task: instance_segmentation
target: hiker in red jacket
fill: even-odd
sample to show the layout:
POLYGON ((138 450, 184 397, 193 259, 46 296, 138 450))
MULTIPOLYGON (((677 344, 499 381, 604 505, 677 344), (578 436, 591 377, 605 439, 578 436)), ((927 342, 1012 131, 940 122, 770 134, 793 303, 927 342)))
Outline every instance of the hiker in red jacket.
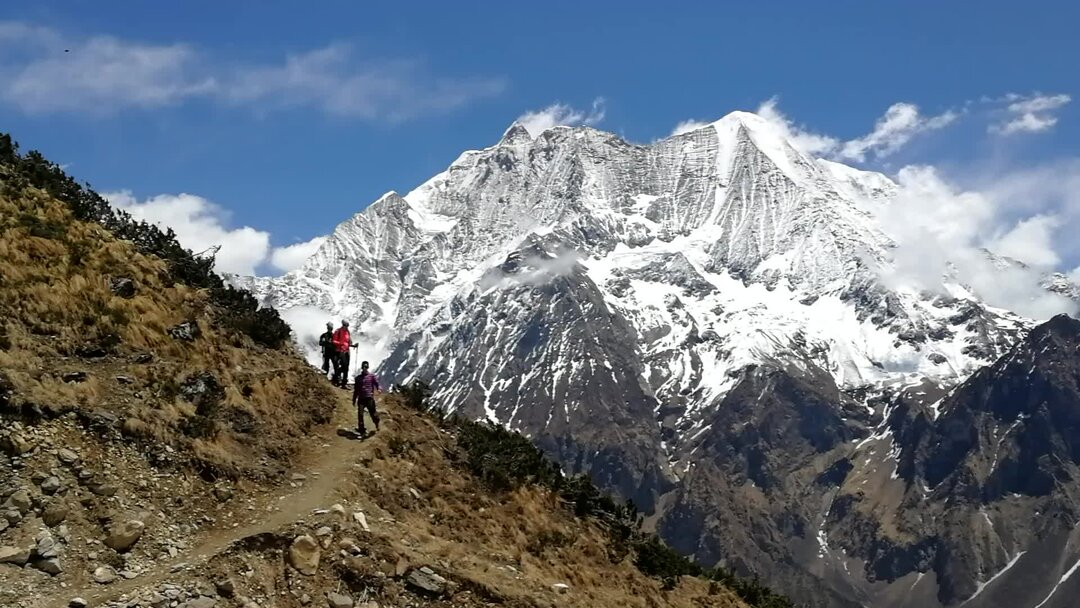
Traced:
POLYGON ((335 351, 333 384, 342 388, 347 388, 349 371, 350 349, 358 345, 351 342, 351 337, 349 329, 349 324, 347 320, 343 320, 341 326, 333 333, 332 342, 335 351))
POLYGON ((374 396, 377 392, 381 392, 381 388, 375 375, 369 372, 369 362, 363 360, 360 373, 356 376, 352 401, 357 408, 358 421, 357 432, 360 438, 366 437, 366 430, 364 420, 364 410, 367 410, 375 426, 375 430, 378 431, 380 418, 376 410, 376 404, 374 396))

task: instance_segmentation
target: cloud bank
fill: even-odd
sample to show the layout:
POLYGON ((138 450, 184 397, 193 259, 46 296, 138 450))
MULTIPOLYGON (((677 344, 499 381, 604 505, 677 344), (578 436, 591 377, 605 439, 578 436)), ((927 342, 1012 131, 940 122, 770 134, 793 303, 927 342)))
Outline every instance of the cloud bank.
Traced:
POLYGON ((397 122, 423 115, 440 114, 501 93, 507 84, 502 78, 472 76, 456 77, 433 75, 420 61, 359 57, 348 44, 335 44, 286 56, 280 63, 248 64, 229 62, 188 44, 149 44, 103 35, 84 37, 19 22, 0 22, 0 82, 0 102, 30 114, 75 113, 107 114, 123 110, 158 108, 199 101, 251 108, 261 112, 292 108, 311 108, 336 117, 397 122))
POLYGON ((318 237, 306 242, 278 248, 271 248, 271 234, 246 226, 230 228, 230 213, 222 207, 200 196, 189 194, 161 194, 139 201, 129 190, 102 194, 115 207, 125 211, 136 219, 174 230, 180 244, 196 253, 215 254, 215 269, 222 272, 245 275, 255 275, 261 265, 268 264, 282 273, 298 268, 324 241, 326 237, 318 237))

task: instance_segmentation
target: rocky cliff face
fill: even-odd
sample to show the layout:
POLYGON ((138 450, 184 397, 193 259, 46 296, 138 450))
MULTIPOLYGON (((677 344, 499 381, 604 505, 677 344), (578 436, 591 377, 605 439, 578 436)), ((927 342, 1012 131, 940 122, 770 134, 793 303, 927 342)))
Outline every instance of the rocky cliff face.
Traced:
MULTIPOLYGON (((494 147, 465 153, 446 170, 403 197, 391 192, 342 224, 303 268, 280 278, 236 278, 277 308, 312 306, 353 320, 360 330, 362 356, 380 361, 380 373, 399 383, 416 377, 433 385, 438 405, 521 430, 573 472, 583 471, 654 514, 651 521, 670 541, 706 562, 720 561, 811 594, 818 605, 930 605, 962 601, 1009 561, 997 548, 946 545, 945 528, 961 543, 963 527, 926 521, 924 491, 946 505, 990 487, 1012 493, 1021 479, 1043 490, 1064 477, 1057 453, 1022 452, 976 492, 963 473, 975 440, 964 432, 976 415, 952 419, 961 381, 1015 348, 1033 325, 1028 319, 988 306, 958 282, 946 296, 892 288, 878 279, 894 245, 874 216, 897 190, 888 178, 809 157, 790 144, 774 126, 752 114, 734 113, 705 128, 643 146, 591 129, 555 127, 534 137, 515 124, 494 147), (1040 461, 1038 477, 1003 471, 1040 461)), ((1047 284, 1062 294, 1071 286, 1051 277, 1047 284)), ((998 580, 981 593, 995 598, 998 580)))

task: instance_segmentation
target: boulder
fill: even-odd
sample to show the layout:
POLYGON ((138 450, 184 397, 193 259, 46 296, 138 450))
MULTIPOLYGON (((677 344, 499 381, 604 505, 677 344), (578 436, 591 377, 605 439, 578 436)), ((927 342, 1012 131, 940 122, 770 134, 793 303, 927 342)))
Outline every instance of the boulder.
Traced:
POLYGON ((49 476, 39 485, 44 494, 51 495, 56 493, 61 489, 62 485, 58 477, 54 476, 49 476))
POLYGON ((87 484, 87 488, 96 495, 108 497, 113 496, 118 492, 118 488, 115 484, 99 481, 92 481, 87 484))
POLYGON ((9 496, 4 506, 10 510, 12 509, 18 512, 20 515, 24 515, 31 510, 33 503, 29 492, 24 489, 20 489, 9 496))
POLYGON ((201 335, 200 329, 196 322, 192 321, 186 321, 170 328, 167 332, 175 339, 185 341, 193 341, 201 335))
POLYGON ((96 568, 92 575, 94 581, 100 584, 109 584, 116 581, 118 577, 117 571, 111 567, 106 565, 96 568))
POLYGON ((448 580, 434 572, 431 568, 425 566, 421 568, 410 571, 406 577, 405 581, 408 586, 421 593, 427 595, 437 597, 446 593, 448 580))
POLYGON ((124 277, 116 277, 110 283, 110 288, 113 293, 122 298, 129 299, 135 296, 135 284, 132 279, 124 277))
POLYGON ((23 548, 7 546, 2 546, 0 549, 0 563, 13 564, 21 567, 25 565, 29 560, 32 552, 30 548, 23 548))
POLYGON ((33 562, 33 567, 52 576, 56 576, 62 572, 62 568, 57 557, 38 560, 33 562))
POLYGON ((88 608, 89 604, 84 598, 79 597, 75 597, 68 602, 68 608, 88 608))
POLYGON ((15 431, 4 436, 0 437, 0 448, 6 453, 12 456, 21 456, 32 450, 33 446, 28 439, 15 431))
POLYGON ((314 575, 318 569, 321 553, 319 545, 311 536, 306 535, 302 535, 295 538, 289 549, 289 562, 296 570, 305 575, 314 575))
POLYGON ((326 597, 327 597, 328 606, 331 608, 352 608, 354 604, 353 600, 350 596, 339 594, 340 593, 329 592, 326 597))
POLYGON ((42 514, 42 519, 45 524, 50 527, 58 525, 65 520, 68 515, 68 507, 61 498, 54 498, 45 505, 42 514))
POLYGON ((38 536, 34 551, 34 556, 43 559, 49 559, 58 557, 58 552, 60 548, 54 537, 50 533, 46 532, 38 536))
POLYGON ((230 579, 226 578, 218 581, 215 583, 215 587, 218 594, 226 598, 230 598, 234 596, 235 592, 235 583, 230 579))
POLYGON ((145 528, 145 524, 141 521, 137 520, 126 520, 111 527, 105 541, 107 546, 119 552, 127 552, 141 537, 145 528))

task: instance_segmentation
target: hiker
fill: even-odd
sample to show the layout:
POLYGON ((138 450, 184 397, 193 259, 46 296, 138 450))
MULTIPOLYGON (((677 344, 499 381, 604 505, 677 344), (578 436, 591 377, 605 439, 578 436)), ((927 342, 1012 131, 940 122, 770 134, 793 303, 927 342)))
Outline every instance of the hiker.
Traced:
POLYGON ((333 326, 331 322, 327 322, 326 327, 327 331, 320 335, 318 343, 322 354, 322 369, 324 375, 329 373, 331 368, 332 363, 335 357, 335 350, 333 344, 333 326))
POLYGON ((334 377, 332 383, 342 388, 347 388, 348 381, 350 353, 350 348, 357 346, 357 344, 351 342, 351 336, 349 330, 349 324, 347 320, 342 320, 342 325, 333 333, 332 340, 332 344, 335 352, 334 361, 334 377))
POLYGON ((366 436, 366 429, 364 421, 364 410, 366 409, 370 416, 377 432, 379 428, 380 419, 376 409, 375 393, 381 392, 381 388, 375 375, 369 372, 369 361, 362 361, 361 369, 354 382, 353 403, 357 408, 357 432, 361 438, 366 436))

